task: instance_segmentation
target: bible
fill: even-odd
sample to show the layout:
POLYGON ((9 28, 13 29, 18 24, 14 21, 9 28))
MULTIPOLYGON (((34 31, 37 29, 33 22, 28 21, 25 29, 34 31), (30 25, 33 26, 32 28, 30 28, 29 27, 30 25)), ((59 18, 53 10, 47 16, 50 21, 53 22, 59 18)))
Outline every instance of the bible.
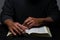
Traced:
MULTIPOLYGON (((39 37, 52 37, 51 31, 50 31, 49 27, 45 26, 41 26, 43 27, 32 28, 30 29, 26 29, 25 31, 27 34, 39 37)), ((11 33, 12 32, 8 32, 7 36, 9 36, 11 33)))

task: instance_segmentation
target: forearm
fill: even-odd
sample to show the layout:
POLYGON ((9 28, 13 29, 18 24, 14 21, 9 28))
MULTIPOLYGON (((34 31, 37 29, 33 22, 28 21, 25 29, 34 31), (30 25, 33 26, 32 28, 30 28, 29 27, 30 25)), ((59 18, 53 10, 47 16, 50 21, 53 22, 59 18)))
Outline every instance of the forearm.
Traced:
POLYGON ((38 21, 41 22, 40 20, 42 20, 44 22, 54 22, 54 21, 51 17, 48 17, 44 18, 39 18, 38 21))
POLYGON ((50 17, 45 17, 47 18, 39 18, 38 22, 39 20, 39 24, 43 23, 41 24, 43 25, 47 25, 55 21, 50 17), (41 20, 43 21, 40 21, 41 20))
POLYGON ((47 17, 43 19, 45 23, 46 22, 54 22, 54 21, 51 17, 47 17))

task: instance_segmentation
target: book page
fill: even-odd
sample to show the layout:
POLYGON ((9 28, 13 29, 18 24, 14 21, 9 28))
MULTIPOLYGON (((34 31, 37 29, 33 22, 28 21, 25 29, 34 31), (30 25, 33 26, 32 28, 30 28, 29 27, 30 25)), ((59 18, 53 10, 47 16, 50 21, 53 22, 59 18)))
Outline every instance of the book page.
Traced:
POLYGON ((43 33, 48 33, 46 26, 42 26, 44 27, 34 28, 28 29, 27 28, 26 33, 30 34, 31 33, 38 33, 43 34, 41 33, 45 34, 43 33))

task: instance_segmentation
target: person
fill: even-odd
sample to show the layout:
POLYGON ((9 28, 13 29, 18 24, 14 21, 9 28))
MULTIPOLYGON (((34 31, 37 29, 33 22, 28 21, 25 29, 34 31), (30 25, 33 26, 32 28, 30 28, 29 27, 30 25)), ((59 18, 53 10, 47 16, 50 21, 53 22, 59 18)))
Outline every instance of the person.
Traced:
MULTIPOLYGON (((49 25, 49 23, 53 23, 53 22, 56 22, 58 20, 59 11, 56 0, 5 0, 5 2, 4 5, 2 9, 3 9, 2 13, 1 13, 1 20, 3 25, 7 27, 5 27, 5 32, 7 28, 14 36, 13 38, 11 38, 11 40, 38 40, 39 39, 39 40, 42 40, 38 38, 38 39, 36 39, 37 37, 34 38, 29 35, 27 37, 23 35, 25 34, 25 31, 26 29, 29 29, 33 27, 39 27, 43 25, 49 25), (16 38, 15 36, 19 35, 19 37, 17 37, 17 39, 16 38), (15 38, 14 38, 15 37, 15 38), (25 38, 26 37, 26 38, 25 38)), ((6 33, 5 34, 6 34, 6 33)))

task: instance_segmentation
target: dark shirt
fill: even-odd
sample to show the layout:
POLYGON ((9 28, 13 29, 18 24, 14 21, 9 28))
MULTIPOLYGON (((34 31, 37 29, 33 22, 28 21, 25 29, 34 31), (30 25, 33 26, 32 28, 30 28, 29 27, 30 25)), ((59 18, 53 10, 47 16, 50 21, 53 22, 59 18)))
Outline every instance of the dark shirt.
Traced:
POLYGON ((18 22, 22 24, 26 18, 30 17, 41 18, 50 17, 55 21, 57 21, 59 13, 59 11, 57 5, 56 0, 5 0, 5 2, 3 8, 2 7, 3 10, 1 14, 3 15, 1 15, 2 17, 2 22, 3 22, 7 19, 12 19, 16 22, 18 22))

